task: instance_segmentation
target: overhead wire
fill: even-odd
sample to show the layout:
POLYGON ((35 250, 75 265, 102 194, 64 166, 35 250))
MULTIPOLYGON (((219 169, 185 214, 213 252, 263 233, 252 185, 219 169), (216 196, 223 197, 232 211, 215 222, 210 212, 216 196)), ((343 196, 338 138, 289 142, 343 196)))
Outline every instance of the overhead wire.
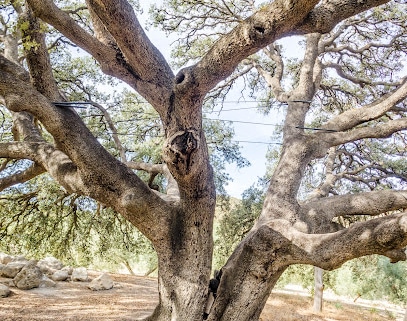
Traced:
MULTIPOLYGON (((204 116, 203 120, 226 122, 244 124, 250 125, 271 126, 277 127, 282 126, 281 124, 269 123, 246 121, 226 119, 212 118, 204 116)), ((54 106, 61 107, 88 108, 86 107, 94 104, 91 102, 86 102, 77 101, 73 102, 53 102, 54 106)), ((223 109, 217 110, 213 110, 204 112, 204 114, 219 113, 223 112, 256 109, 260 111, 261 107, 257 106, 255 107, 244 107, 223 109)), ((277 144, 281 145, 281 143, 275 142, 262 142, 246 140, 230 140, 233 142, 243 143, 262 144, 277 144)), ((302 129, 317 131, 324 131, 328 133, 337 131, 333 130, 320 128, 305 127, 295 126, 295 128, 302 129)), ((265 102, 269 103, 269 101, 258 101, 255 100, 251 101, 224 101, 221 103, 258 103, 265 102)), ((157 118, 157 115, 147 113, 144 117, 137 119, 141 121, 144 120, 153 120, 157 118)), ((118 133, 109 133, 111 134, 115 134, 123 136, 134 136, 138 134, 124 133, 118 133)), ((285 105, 288 103, 282 103, 281 102, 269 104, 272 105, 285 105)), ((311 103, 311 101, 300 100, 296 101, 297 102, 307 103, 311 103)), ((148 104, 148 102, 136 102, 142 104, 148 104)))

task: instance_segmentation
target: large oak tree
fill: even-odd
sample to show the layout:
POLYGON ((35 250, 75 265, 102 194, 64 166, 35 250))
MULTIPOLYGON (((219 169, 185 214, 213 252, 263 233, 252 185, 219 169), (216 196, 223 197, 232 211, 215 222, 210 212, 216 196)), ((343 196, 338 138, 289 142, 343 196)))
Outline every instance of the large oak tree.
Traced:
MULTIPOLYGON (((326 269, 333 269, 353 258, 376 253, 388 256, 394 261, 404 260, 407 241, 407 192, 401 189, 402 184, 388 184, 388 189, 372 187, 372 191, 342 189, 335 185, 340 178, 357 181, 365 170, 396 178, 403 176, 379 160, 368 163, 358 162, 362 141, 369 145, 373 140, 388 146, 388 137, 394 137, 395 148, 404 149, 403 131, 407 128, 405 102, 407 87, 405 79, 383 73, 383 82, 373 82, 361 76, 342 55, 334 62, 321 59, 327 47, 332 54, 345 52, 357 55, 377 46, 373 41, 365 48, 355 48, 352 43, 339 48, 335 41, 349 24, 342 21, 388 2, 384 0, 366 0, 298 1, 278 0, 265 4, 248 18, 234 19, 230 26, 195 63, 174 74, 168 63, 147 37, 130 3, 126 1, 87 0, 86 7, 92 23, 91 27, 73 18, 76 10, 64 10, 50 0, 29 0, 25 3, 7 1, 22 18, 18 37, 5 28, 1 30, 2 50, 0 57, 0 94, 3 105, 12 113, 14 141, 0 142, 0 157, 8 160, 24 158, 33 162, 22 172, 9 171, 0 178, 0 189, 25 182, 47 171, 67 192, 88 196, 114 209, 140 230, 152 243, 158 255, 159 274, 158 281, 160 301, 150 320, 200 320, 207 300, 213 248, 213 222, 216 196, 213 173, 202 123, 202 106, 206 95, 221 82, 231 76, 241 63, 250 64, 262 75, 278 100, 287 104, 282 136, 282 149, 268 186, 262 211, 258 219, 223 267, 217 296, 208 320, 257 320, 268 297, 279 277, 290 264, 310 264, 326 269), (60 103, 65 101, 54 78, 45 40, 45 22, 95 59, 103 72, 125 82, 147 100, 158 113, 165 133, 161 164, 130 163, 124 156, 116 158, 102 146, 75 111, 60 103), (358 104, 335 105, 331 98, 329 105, 331 110, 320 118, 317 130, 307 130, 306 121, 318 99, 324 103, 323 97, 341 97, 340 93, 329 96, 336 88, 321 81, 326 69, 333 69, 346 80, 361 87, 378 88, 375 93, 368 95, 358 104), (291 35, 306 35, 305 55, 297 74, 294 88, 288 92, 281 83, 282 70, 277 47, 271 46, 275 41, 291 35), (319 189, 304 201, 298 192, 311 163, 325 169, 325 177, 319 189), (165 193, 156 191, 138 177, 134 169, 142 169, 153 173, 162 172, 168 180, 165 193), (276 64, 270 73, 252 55, 267 47, 266 52, 276 64), (338 217, 363 215, 375 217, 369 220, 339 226, 334 222, 338 217), (25 58, 22 65, 18 57, 18 38, 25 43, 25 58)), ((405 41, 391 42, 401 53, 405 48, 405 41)), ((406 58, 400 54, 391 57, 396 60, 406 58)), ((340 89, 341 94, 350 94, 351 90, 340 89)), ((394 38, 405 39, 405 32, 394 38)), ((374 28, 385 28, 378 22, 374 28)))

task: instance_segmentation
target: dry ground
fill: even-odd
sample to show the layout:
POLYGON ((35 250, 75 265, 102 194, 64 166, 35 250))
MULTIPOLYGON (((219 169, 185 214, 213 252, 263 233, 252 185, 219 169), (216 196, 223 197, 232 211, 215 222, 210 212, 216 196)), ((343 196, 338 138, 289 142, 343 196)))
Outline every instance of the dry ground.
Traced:
MULTIPOLYGON (((23 291, 12 287, 12 295, 7 298, 0 298, 0 321, 46 321, 50 320, 57 321, 127 321, 140 319, 148 315, 153 309, 157 301, 156 279, 118 274, 111 274, 115 282, 115 286, 112 290, 95 292, 88 289, 86 283, 74 282, 59 282, 56 288, 38 289, 23 291)), ((311 298, 293 294, 275 293, 268 301, 261 317, 261 321, 369 321, 402 320, 401 314, 376 307, 363 307, 351 304, 335 302, 325 303, 324 312, 320 314, 313 313, 310 308, 312 304, 311 298)), ((95 277, 96 273, 90 276, 95 277)))

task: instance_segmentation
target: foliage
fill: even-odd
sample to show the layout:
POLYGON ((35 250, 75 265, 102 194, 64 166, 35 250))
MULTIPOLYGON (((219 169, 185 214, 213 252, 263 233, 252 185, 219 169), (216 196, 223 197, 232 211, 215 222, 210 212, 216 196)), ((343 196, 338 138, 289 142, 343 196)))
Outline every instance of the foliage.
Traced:
POLYGON ((264 196, 263 191, 255 187, 251 187, 242 194, 242 200, 235 204, 227 211, 219 218, 219 222, 215 234, 216 234, 214 264, 217 269, 221 268, 225 263, 227 259, 254 224, 261 212, 264 196))
POLYGON ((24 185, 10 189, 0 197, 0 249, 14 254, 23 253, 38 258, 48 255, 52 255, 59 258, 68 264, 77 265, 87 265, 99 261, 109 262, 111 267, 115 269, 119 268, 124 259, 134 261, 141 256, 154 257, 153 248, 146 238, 141 235, 131 224, 112 210, 94 202, 90 199, 82 196, 68 194, 46 175, 44 175, 24 185))
POLYGON ((407 293, 406 286, 407 282, 406 271, 406 262, 390 263, 389 259, 381 256, 370 256, 372 257, 361 258, 350 261, 344 264, 341 268, 334 272, 332 287, 335 292, 339 294, 352 296, 353 298, 360 297, 368 299, 385 299, 398 304, 404 304, 407 297, 407 293))
MULTIPOLYGON (((44 175, 23 184, 2 191, 0 213, 2 220, 0 227, 1 239, 0 248, 13 252, 22 252, 37 257, 47 254, 51 254, 73 264, 89 264, 93 262, 108 262, 112 268, 117 268, 127 260, 135 262, 142 257, 148 261, 148 269, 157 264, 153 248, 149 242, 132 226, 122 216, 87 197, 68 193, 60 188, 49 176, 44 175)), ((161 155, 164 133, 158 114, 148 103, 137 94, 119 84, 115 79, 102 73, 94 59, 87 56, 66 39, 52 29, 47 29, 47 39, 54 76, 60 91, 68 101, 89 101, 99 103, 103 110, 91 105, 78 104, 76 110, 87 126, 109 152, 119 158, 123 150, 127 161, 151 163, 162 163, 161 155)), ((229 125, 209 120, 204 124, 210 147, 211 162, 215 169, 215 180, 219 195, 227 195, 224 187, 230 179, 224 164, 236 162, 239 167, 246 166, 247 162, 240 153, 238 144, 233 142, 234 131, 229 125)), ((60 5, 71 14, 80 25, 90 30, 89 16, 82 3, 60 1, 60 5)), ((2 142, 13 141, 11 133, 12 119, 10 112, 0 102, 0 133, 2 142)), ((0 178, 23 171, 31 166, 33 162, 4 160, 0 165, 0 178)), ((9 14, 7 30, 14 30, 17 26, 17 15, 8 1, 0 14, 9 14)), ((167 183, 163 175, 157 175, 153 181, 162 191, 167 183)), ((151 176, 143 171, 138 171, 139 176, 148 182, 151 176)), ((18 26, 21 29, 27 28, 29 22, 21 21, 18 26)), ((52 137, 45 132, 43 137, 52 142, 52 137)))

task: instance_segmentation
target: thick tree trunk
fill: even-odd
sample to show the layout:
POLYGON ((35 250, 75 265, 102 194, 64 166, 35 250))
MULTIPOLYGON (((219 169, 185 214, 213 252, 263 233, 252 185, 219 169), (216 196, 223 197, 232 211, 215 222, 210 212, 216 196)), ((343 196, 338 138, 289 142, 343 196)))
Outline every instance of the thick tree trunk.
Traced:
POLYGON ((154 312, 148 319, 152 321, 169 320, 202 320, 208 294, 208 288, 211 271, 213 249, 212 224, 215 202, 215 197, 204 198, 200 200, 195 199, 195 206, 182 206, 183 210, 176 208, 169 219, 171 227, 171 234, 164 238, 160 244, 155 244, 158 256, 158 268, 159 304, 154 312))
POLYGON ((213 321, 226 321, 237 320, 241 321, 258 320, 266 302, 272 290, 279 278, 286 268, 287 257, 285 255, 288 247, 287 243, 270 229, 264 226, 259 226, 253 228, 235 251, 221 271, 220 285, 217 292, 217 296, 211 310, 208 320, 213 321))
POLYGON ((314 299, 313 310, 316 312, 322 312, 323 304, 323 289, 324 291, 323 276, 324 270, 318 267, 314 267, 314 299))

